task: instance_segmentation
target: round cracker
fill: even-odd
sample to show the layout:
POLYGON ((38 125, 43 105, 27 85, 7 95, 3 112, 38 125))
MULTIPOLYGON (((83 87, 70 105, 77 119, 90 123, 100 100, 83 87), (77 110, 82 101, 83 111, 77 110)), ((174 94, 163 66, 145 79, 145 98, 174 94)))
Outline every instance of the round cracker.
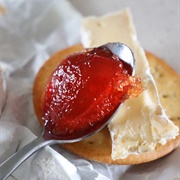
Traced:
MULTIPOLYGON (((138 164, 151 161, 159 158, 166 155, 172 151, 177 148, 180 143, 180 135, 174 139, 169 141, 164 145, 158 144, 155 150, 150 152, 144 153, 140 155, 134 154, 130 155, 124 159, 120 159, 113 161, 111 157, 112 142, 110 136, 107 126, 104 129, 90 137, 82 141, 74 143, 66 144, 62 144, 61 146, 70 151, 86 159, 91 160, 97 161, 102 163, 115 164, 138 164)), ((156 81, 160 96, 160 98, 163 108, 165 109, 168 116, 174 123, 180 126, 180 112, 179 108, 180 96, 180 78, 178 74, 167 64, 159 58, 148 52, 146 52, 147 57, 150 64, 151 71, 156 81)), ((46 86, 48 80, 53 70, 61 60, 65 58, 66 56, 75 52, 79 52, 84 48, 79 44, 58 52, 49 59, 43 66, 38 73, 34 82, 33 95, 34 108, 37 116, 42 125, 42 116, 43 114, 41 106, 41 99, 46 86)))

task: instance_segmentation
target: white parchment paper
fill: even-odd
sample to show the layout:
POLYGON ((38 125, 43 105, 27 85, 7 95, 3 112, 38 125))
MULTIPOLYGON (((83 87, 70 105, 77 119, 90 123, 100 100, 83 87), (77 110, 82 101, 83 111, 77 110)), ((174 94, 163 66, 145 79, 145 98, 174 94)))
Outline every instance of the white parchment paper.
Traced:
MULTIPOLYGON (((80 42, 80 26, 83 16, 66 0, 22 0, 18 1, 8 0, 1 0, 1 5, 6 9, 5 13, 1 15, 0 24, 0 88, 0 163, 1 163, 19 149, 42 133, 42 128, 39 124, 33 109, 32 98, 32 89, 34 78, 39 69, 46 60, 54 53, 59 50, 80 42)), ((8 179, 28 180, 46 180, 83 179, 90 180, 94 179, 103 180, 109 179, 116 180, 120 179, 131 180, 142 180, 146 179, 151 180, 158 179, 167 180, 171 179, 174 180, 180 178, 180 148, 169 155, 159 160, 141 165, 128 166, 112 165, 98 163, 85 160, 80 157, 70 153, 58 146, 46 147, 35 154, 21 165, 8 179)))

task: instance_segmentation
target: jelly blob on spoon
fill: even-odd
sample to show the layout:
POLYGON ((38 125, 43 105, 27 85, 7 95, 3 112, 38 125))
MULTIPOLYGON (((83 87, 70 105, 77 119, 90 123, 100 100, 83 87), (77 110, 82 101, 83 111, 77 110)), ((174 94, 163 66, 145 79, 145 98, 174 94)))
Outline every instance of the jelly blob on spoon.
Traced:
POLYGON ((125 45, 121 43, 109 43, 99 47, 87 49, 68 56, 59 63, 49 79, 41 102, 43 114, 44 131, 42 136, 34 140, 12 156, 2 164, 0 166, 0 179, 5 179, 26 159, 39 149, 45 146, 60 143, 70 143, 82 140, 87 137, 101 130, 113 117, 122 103, 127 99, 133 97, 137 97, 142 90, 140 79, 133 76, 135 67, 135 60, 132 51, 125 45))

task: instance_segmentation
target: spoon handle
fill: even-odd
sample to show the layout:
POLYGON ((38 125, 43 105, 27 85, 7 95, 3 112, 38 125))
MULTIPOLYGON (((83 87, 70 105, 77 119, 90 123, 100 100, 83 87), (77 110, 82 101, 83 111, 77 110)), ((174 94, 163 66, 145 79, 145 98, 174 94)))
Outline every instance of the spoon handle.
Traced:
POLYGON ((0 165, 0 180, 5 180, 18 166, 30 156, 34 153, 39 149, 47 145, 51 144, 51 141, 45 140, 42 136, 38 138, 37 138, 25 146, 13 155, 0 165))

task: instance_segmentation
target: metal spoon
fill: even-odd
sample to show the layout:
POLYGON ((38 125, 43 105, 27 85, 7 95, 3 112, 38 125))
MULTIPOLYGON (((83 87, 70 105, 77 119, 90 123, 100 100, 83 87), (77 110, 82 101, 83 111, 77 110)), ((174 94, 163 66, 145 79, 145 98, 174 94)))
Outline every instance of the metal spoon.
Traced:
MULTIPOLYGON (((115 112, 107 122, 101 127, 97 130, 96 130, 92 133, 85 136, 81 137, 77 139, 69 140, 53 140, 55 139, 48 140, 43 137, 43 135, 37 138, 28 144, 17 152, 4 162, 0 165, 0 180, 3 180, 7 178, 17 167, 29 157, 38 150, 47 145, 57 144, 64 143, 71 143, 75 142, 80 141, 99 131, 105 126, 107 125, 110 120, 111 120, 118 110, 120 106, 119 106, 115 112)), ((116 55, 122 60, 131 66, 131 75, 135 74, 134 73, 135 65, 135 60, 132 51, 125 45, 121 43, 108 43, 99 47, 105 47, 109 49, 112 53, 116 55)))

